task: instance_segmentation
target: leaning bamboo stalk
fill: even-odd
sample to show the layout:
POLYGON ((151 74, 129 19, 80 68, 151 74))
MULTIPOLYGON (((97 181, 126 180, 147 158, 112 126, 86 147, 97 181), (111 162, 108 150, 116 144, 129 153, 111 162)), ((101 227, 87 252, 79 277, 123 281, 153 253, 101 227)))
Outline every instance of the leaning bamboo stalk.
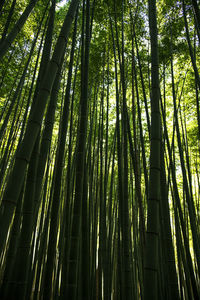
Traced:
POLYGON ((34 110, 29 119, 23 141, 19 151, 18 151, 12 173, 9 178, 6 190, 4 195, 3 202, 1 208, 1 228, 0 239, 1 251, 3 251, 6 240, 9 228, 12 222, 12 220, 15 210, 20 191, 22 186, 27 166, 30 160, 31 155, 38 133, 40 129, 49 95, 51 91, 55 78, 58 68, 61 62, 62 57, 65 50, 71 26, 79 1, 80 0, 72 0, 66 16, 56 44, 53 56, 47 67, 45 75, 37 99, 34 110))

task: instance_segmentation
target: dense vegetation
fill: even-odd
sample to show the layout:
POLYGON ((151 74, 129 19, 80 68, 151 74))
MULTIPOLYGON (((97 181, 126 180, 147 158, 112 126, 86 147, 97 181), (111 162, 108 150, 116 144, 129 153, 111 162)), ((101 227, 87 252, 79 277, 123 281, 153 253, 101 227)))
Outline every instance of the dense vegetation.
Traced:
POLYGON ((0 190, 0 299, 76 299, 151 300, 200 299, 200 118, 199 107, 200 85, 200 8, 197 0, 151 0, 147 1, 119 0, 73 0, 67 1, 45 0, 2 0, 0 6, 0 190))

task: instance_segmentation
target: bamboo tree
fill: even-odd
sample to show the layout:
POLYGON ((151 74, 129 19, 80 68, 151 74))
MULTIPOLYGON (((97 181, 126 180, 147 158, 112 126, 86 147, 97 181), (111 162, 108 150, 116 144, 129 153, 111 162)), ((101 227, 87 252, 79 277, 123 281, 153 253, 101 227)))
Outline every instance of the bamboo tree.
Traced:
POLYGON ((19 95, 24 83, 26 74, 27 74, 28 69, 31 62, 31 61, 38 37, 38 36, 40 32, 44 16, 46 15, 44 14, 40 24, 35 38, 32 44, 32 45, 27 62, 26 63, 24 70, 17 87, 12 99, 10 105, 3 123, 0 130, 0 140, 1 140, 5 130, 8 123, 9 118, 11 114, 11 112, 15 104, 16 100, 16 99, 20 100, 20 96, 17 95, 19 95))
POLYGON ((17 279, 15 292, 12 291, 14 298, 26 299, 27 282, 28 276, 29 265, 31 261, 30 253, 33 224, 34 195, 35 189, 36 172, 37 168, 36 168, 38 161, 38 153, 39 149, 37 148, 38 144, 36 142, 32 155, 31 162, 28 169, 28 175, 26 181, 26 189, 24 197, 22 227, 21 232, 18 250, 17 249, 16 264, 17 272, 16 281, 17 279))
POLYGON ((48 286, 52 286, 52 275, 54 270, 55 258, 55 253, 57 240, 58 220, 58 214, 60 206, 61 184, 62 172, 62 168, 65 150, 65 144, 68 126, 68 121, 70 102, 70 93, 72 77, 72 70, 74 55, 76 39, 77 24, 78 10, 77 12, 75 21, 73 38, 68 76, 66 89, 65 96, 62 119, 61 118, 59 133, 59 143, 57 148, 56 159, 56 163, 54 169, 55 175, 55 186, 53 190, 52 202, 51 215, 51 219, 49 237, 49 242, 47 256, 46 270, 44 284, 44 297, 48 300, 51 296, 51 290, 48 286))
POLYGON ((124 41, 124 1, 122 0, 122 53, 121 76, 122 86, 123 108, 122 116, 123 120, 123 161, 124 167, 123 165, 124 170, 123 174, 124 180, 123 179, 124 191, 124 197, 122 206, 123 208, 122 214, 124 214, 123 218, 122 229, 122 237, 124 245, 123 244, 125 271, 124 269, 125 275, 125 295, 126 299, 131 299, 133 292, 132 279, 130 253, 130 244, 131 246, 130 237, 130 231, 129 208, 128 197, 129 199, 128 190, 128 154, 127 129, 128 117, 127 110, 126 97, 125 74, 124 41))
POLYGON ((150 156, 150 164, 149 187, 148 199, 147 222, 147 226, 145 250, 144 289, 144 299, 158 299, 158 254, 159 214, 160 188, 160 120, 159 97, 159 73, 158 52, 157 29, 156 4, 156 1, 150 0, 149 3, 149 21, 151 44, 151 88, 151 133, 150 156))
MULTIPOLYGON (((148 197, 148 176, 146 158, 145 144, 144 142, 142 121, 141 110, 140 102, 138 85, 137 74, 136 68, 134 60, 135 56, 134 52, 133 41, 132 42, 132 57, 133 55, 132 62, 133 69, 132 72, 132 77, 133 75, 132 81, 133 87, 135 82, 135 87, 137 103, 138 120, 139 124, 139 129, 140 137, 142 152, 142 156, 143 162, 142 160, 144 172, 145 185, 146 193, 146 197, 148 197)), ((134 110, 136 109, 134 103, 133 105, 133 109, 132 113, 133 117, 133 122, 135 123, 135 118, 134 114, 135 114, 134 110)), ((135 137, 136 135, 136 130, 135 126, 137 125, 133 124, 134 134, 135 137)), ((134 102, 134 96, 132 93, 132 102, 134 102)), ((135 140, 135 148, 136 146, 136 138, 135 140)), ((135 150, 137 154, 137 149, 135 149, 135 150)), ((142 210, 140 213, 141 213, 142 216, 142 210)), ((141 204, 140 205, 142 208, 141 204)), ((144 223, 143 226, 144 228, 144 223)))
MULTIPOLYGON (((164 127, 167 146, 169 157, 169 162, 173 185, 173 191, 176 201, 179 213, 180 222, 183 235, 185 251, 186 251, 186 255, 189 268, 191 281, 193 289, 193 292, 196 298, 197 294, 198 296, 198 290, 196 285, 196 281, 194 277, 194 273, 191 256, 190 252, 189 245, 186 235, 186 229, 184 220, 181 206, 179 193, 177 183, 175 171, 175 168, 172 156, 172 151, 170 146, 166 122, 164 121, 163 123, 164 127)), ((162 116, 163 115, 164 117, 164 109, 161 101, 162 116)), ((174 135, 173 133, 172 144, 173 146, 174 140, 174 135)))
POLYGON ((182 0, 183 14, 185 26, 186 36, 189 49, 189 53, 190 53, 191 60, 195 75, 196 82, 198 86, 198 87, 200 91, 200 79, 198 70, 193 52, 192 46, 189 33, 187 18, 185 6, 185 2, 186 1, 182 0))
POLYGON ((11 22, 11 20, 14 10, 16 2, 16 0, 13 0, 12 3, 11 7, 10 8, 6 23, 4 29, 3 34, 2 32, 2 36, 0 42, 1 44, 5 38, 6 37, 10 22, 11 22))
POLYGON ((44 112, 47 102, 56 74, 59 65, 65 48, 71 25, 79 0, 72 0, 72 1, 67 14, 56 45, 53 56, 46 70, 45 75, 37 100, 34 111, 30 117, 22 145, 16 156, 15 164, 7 185, 7 189, 4 196, 3 203, 1 209, 1 232, 0 243, 3 250, 6 239, 8 231, 15 209, 16 205, 24 178, 25 173, 27 165, 29 161, 41 124, 44 112))
MULTIPOLYGON (((197 70, 199 49, 198 12, 195 1, 175 3, 158 2, 149 0, 149 4, 126 1, 103 2, 86 0, 81 2, 81 9, 78 13, 79 0, 64 1, 53 1, 37 2, 33 15, 26 21, 0 61, 1 76, 0 83, 0 121, 1 131, 0 162, 1 200, 0 219, 0 298, 11 300, 16 298, 25 299, 138 299, 194 300, 199 299, 199 198, 199 111, 199 88, 190 53, 192 51, 197 70), (69 31, 75 16, 74 33, 69 31), (150 33, 146 26, 148 10, 150 33), (149 104, 151 104, 151 125, 149 117, 149 104), (147 51, 151 40, 151 55, 147 51), (159 46, 158 41, 157 26, 159 30, 159 46), (158 46, 160 57, 160 64, 158 60, 158 46), (70 44, 67 48, 68 36, 70 44)), ((8 38, 14 23, 23 13, 22 1, 27 8, 32 1, 26 0, 20 1, 1 1, 0 8, 1 18, 0 29, 4 42, 8 38)))
MULTIPOLYGON (((133 163, 135 179, 135 187, 137 192, 138 204, 139 202, 140 218, 141 222, 140 226, 142 233, 141 239, 143 251, 144 250, 145 236, 145 224, 144 213, 142 203, 142 198, 140 182, 139 161, 138 149, 137 142, 136 119, 136 113, 135 94, 135 90, 136 90, 137 105, 138 111, 138 116, 140 132, 140 136, 142 151, 143 163, 145 182, 146 189, 146 193, 147 193, 147 189, 148 181, 147 177, 146 158, 144 146, 143 133, 143 131, 141 119, 141 114, 139 100, 139 94, 138 89, 137 78, 136 67, 134 61, 135 57, 134 53, 134 49, 133 36, 132 37, 132 116, 133 130, 134 150, 135 151, 131 150, 133 163), (135 89, 134 88, 135 85, 135 89)), ((131 145, 132 141, 129 137, 130 149, 133 148, 131 145)), ((129 135, 130 137, 130 132, 129 135)))
POLYGON ((80 115, 79 130, 77 142, 76 165, 75 193, 72 224, 70 242, 69 262, 68 281, 67 294, 70 299, 76 299, 77 288, 78 272, 79 263, 78 262, 79 258, 80 242, 80 227, 81 223, 82 203, 83 181, 84 168, 85 152, 86 140, 87 126, 88 104, 88 76, 89 58, 90 36, 90 1, 88 0, 86 2, 86 29, 85 46, 84 69, 84 75, 83 73, 84 80, 82 83, 81 95, 80 104, 80 115))
MULTIPOLYGON (((55 81, 53 85, 51 94, 45 119, 45 124, 41 139, 40 154, 37 171, 36 181, 35 198, 35 216, 37 214, 42 187, 42 181, 49 151, 52 133, 56 107, 56 105, 60 83, 60 76, 61 72, 60 67, 56 75, 55 81)), ((45 65, 49 63, 51 51, 52 43, 52 39, 54 23, 55 15, 55 10, 56 0, 52 0, 52 5, 49 12, 49 18, 47 30, 40 67, 36 86, 34 96, 36 99, 40 85, 45 72, 45 65)))
POLYGON ((199 30, 200 32, 200 10, 198 4, 196 0, 191 0, 192 4, 194 9, 195 15, 197 22, 199 30))
POLYGON ((28 5, 19 19, 7 37, 1 42, 0 47, 0 59, 4 58, 3 57, 6 53, 14 40, 19 32, 20 32, 29 15, 33 9, 36 4, 38 0, 32 0, 28 5))
POLYGON ((182 172, 183 176, 184 187, 186 195, 186 199, 188 206, 190 221, 192 232, 193 242, 195 254, 197 258, 198 271, 199 270, 200 272, 200 265, 198 257, 200 257, 200 248, 198 240, 198 235, 196 223, 196 214, 193 199, 193 197, 189 190, 188 182, 186 173, 185 162, 182 150, 182 145, 180 135, 179 123, 178 119, 176 103, 176 98, 174 82, 173 65, 173 57, 172 55, 171 62, 172 83, 173 102, 174 106, 175 122, 175 126, 177 135, 177 139, 179 151, 181 167, 182 172))
MULTIPOLYGON (((161 215, 163 219, 163 226, 164 236, 165 242, 163 246, 163 250, 165 251, 167 268, 167 272, 168 276, 167 281, 168 279, 168 285, 164 284, 165 285, 165 289, 167 290, 169 285, 170 290, 169 291, 169 299, 179 299, 178 280, 176 272, 175 257, 173 244, 172 237, 170 219, 170 211, 168 199, 168 189, 166 181, 165 169, 164 152, 164 145, 162 145, 161 150, 161 175, 160 179, 161 181, 161 200, 162 198, 161 205, 161 215)), ((166 122, 165 120, 162 121, 166 122)))
MULTIPOLYGON (((123 232, 123 240, 124 238, 124 225, 123 221, 124 215, 123 216, 124 211, 123 206, 124 195, 123 186, 123 179, 122 181, 123 175, 122 155, 121 138, 120 122, 119 99, 119 92, 118 81, 117 62, 115 44, 113 29, 112 25, 112 21, 110 21, 111 29, 113 44, 113 48, 115 63, 115 74, 116 96, 116 117, 117 147, 117 152, 118 174, 118 188, 119 206, 118 219, 119 217, 118 224, 118 239, 120 240, 120 224, 123 232)), ((119 273, 121 275, 119 279, 122 293, 122 296, 124 292, 125 294, 125 289, 123 284, 124 282, 124 271, 122 268, 119 273)), ((119 242, 118 246, 119 264, 120 266, 121 264, 120 260, 121 258, 124 263, 124 252, 120 253, 120 242, 119 242)), ((115 24, 116 26, 116 22, 115 20, 115 24)), ((122 265, 123 269, 124 265, 122 265)))
MULTIPOLYGON (((145 107, 147 122, 147 126, 149 134, 150 136, 150 121, 148 109, 147 100, 145 89, 143 74, 142 70, 141 61, 139 53, 138 45, 136 36, 134 26, 133 27, 133 33, 135 40, 135 44, 136 48, 137 56, 139 67, 141 81, 143 93, 145 107)), ((132 14, 131 17, 132 19, 132 14)))
POLYGON ((14 264, 19 241, 20 230, 21 220, 21 216, 22 204, 23 204, 22 200, 22 196, 23 190, 21 194, 20 200, 17 205, 15 216, 14 218, 12 231, 10 243, 7 256, 7 261, 4 273, 3 282, 1 288, 1 292, 0 292, 2 299, 8 299, 9 289, 10 291, 10 286, 12 275, 14 268, 14 264))
MULTIPOLYGON (((72 197, 74 185, 74 162, 75 158, 73 152, 73 136, 74 114, 74 106, 75 90, 77 75, 77 71, 79 59, 79 55, 78 53, 74 78, 73 87, 73 92, 71 102, 71 111, 70 122, 69 137, 68 156, 68 160, 66 178, 67 184, 66 182, 65 211, 66 219, 63 221, 65 222, 64 227, 65 225, 64 232, 64 239, 63 260, 62 271, 61 286, 61 290, 60 292, 61 298, 62 300, 65 296, 67 281, 68 263, 69 247, 69 241, 71 220, 70 216, 71 216, 73 197, 72 197)), ((80 51, 80 46, 79 49, 80 51)))

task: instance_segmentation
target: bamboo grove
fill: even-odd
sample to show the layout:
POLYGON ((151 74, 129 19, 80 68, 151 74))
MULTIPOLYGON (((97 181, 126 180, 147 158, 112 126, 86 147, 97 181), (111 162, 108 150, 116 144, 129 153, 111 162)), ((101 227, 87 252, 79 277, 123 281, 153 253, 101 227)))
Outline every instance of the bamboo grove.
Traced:
POLYGON ((200 117, 199 108, 200 86, 200 8, 197 0, 151 0, 147 1, 127 0, 71 0, 67 1, 45 0, 2 0, 0 6, 0 299, 16 300, 20 299, 119 300, 200 299, 200 117))

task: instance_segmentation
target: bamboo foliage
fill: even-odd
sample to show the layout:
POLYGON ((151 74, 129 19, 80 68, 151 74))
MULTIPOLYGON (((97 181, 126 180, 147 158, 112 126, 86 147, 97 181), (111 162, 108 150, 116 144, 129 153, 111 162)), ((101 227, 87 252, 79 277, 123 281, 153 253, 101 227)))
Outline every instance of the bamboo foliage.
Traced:
POLYGON ((0 3, 0 176, 0 299, 96 299, 100 300, 139 299, 196 299, 200 298, 199 219, 199 168, 200 162, 199 149, 199 10, 197 1, 144 1, 140 3, 129 0, 108 1, 100 0, 43 1, 13 0, 0 3))

